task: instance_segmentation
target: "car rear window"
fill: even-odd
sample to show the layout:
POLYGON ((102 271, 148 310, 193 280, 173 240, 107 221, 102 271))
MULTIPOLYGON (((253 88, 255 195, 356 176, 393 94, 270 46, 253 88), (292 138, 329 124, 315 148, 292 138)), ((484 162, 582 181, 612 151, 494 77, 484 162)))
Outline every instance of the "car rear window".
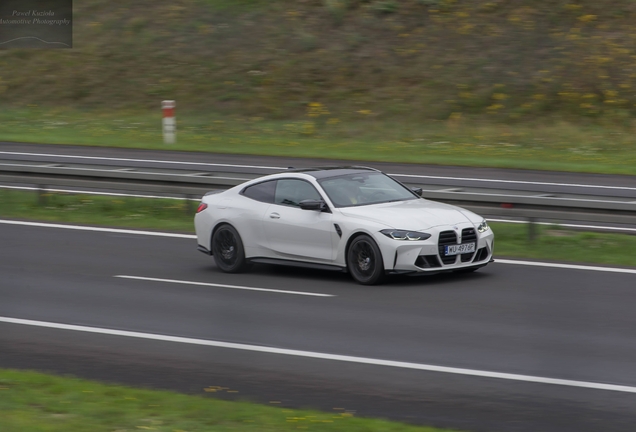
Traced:
POLYGON ((267 181, 260 183, 255 184, 247 187, 242 191, 242 195, 255 200, 268 203, 273 203, 275 194, 277 180, 273 180, 271 181, 267 181))

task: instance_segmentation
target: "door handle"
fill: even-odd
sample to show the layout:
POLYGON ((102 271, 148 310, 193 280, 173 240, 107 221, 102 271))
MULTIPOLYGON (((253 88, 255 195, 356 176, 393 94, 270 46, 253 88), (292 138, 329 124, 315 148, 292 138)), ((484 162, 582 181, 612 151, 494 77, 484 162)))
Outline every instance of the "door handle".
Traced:
POLYGON ((269 217, 273 219, 280 219, 280 215, 279 214, 274 212, 275 213, 270 213, 269 217))

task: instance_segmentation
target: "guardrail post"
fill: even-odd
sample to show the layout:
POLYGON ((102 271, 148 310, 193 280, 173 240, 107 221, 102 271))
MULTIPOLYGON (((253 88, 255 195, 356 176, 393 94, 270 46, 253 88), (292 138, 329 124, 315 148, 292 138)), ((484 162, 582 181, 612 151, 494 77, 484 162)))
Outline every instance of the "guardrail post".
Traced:
POLYGON ((39 206, 45 206, 46 204, 47 199, 46 194, 46 186, 42 185, 38 185, 38 199, 37 201, 39 206))

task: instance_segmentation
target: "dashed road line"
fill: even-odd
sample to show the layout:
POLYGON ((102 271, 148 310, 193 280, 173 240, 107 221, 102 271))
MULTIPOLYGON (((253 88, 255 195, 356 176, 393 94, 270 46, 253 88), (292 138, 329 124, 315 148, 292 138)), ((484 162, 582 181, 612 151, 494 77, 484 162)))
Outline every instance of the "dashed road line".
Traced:
POLYGON ((329 294, 309 292, 284 290, 263 288, 243 286, 232 285, 212 283, 191 281, 147 277, 124 275, 115 275, 116 278, 167 283, 210 287, 254 291, 305 296, 324 297, 335 297, 335 295, 329 294))

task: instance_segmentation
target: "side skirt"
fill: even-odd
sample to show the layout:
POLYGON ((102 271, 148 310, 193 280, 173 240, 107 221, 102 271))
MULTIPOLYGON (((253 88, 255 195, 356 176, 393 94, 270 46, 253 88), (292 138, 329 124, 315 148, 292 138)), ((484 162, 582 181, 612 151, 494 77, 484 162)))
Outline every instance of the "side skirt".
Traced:
POLYGON ((346 272, 346 268, 334 265, 294 261, 281 259, 271 258, 252 258, 248 261, 255 263, 278 265, 316 269, 332 271, 346 272))

